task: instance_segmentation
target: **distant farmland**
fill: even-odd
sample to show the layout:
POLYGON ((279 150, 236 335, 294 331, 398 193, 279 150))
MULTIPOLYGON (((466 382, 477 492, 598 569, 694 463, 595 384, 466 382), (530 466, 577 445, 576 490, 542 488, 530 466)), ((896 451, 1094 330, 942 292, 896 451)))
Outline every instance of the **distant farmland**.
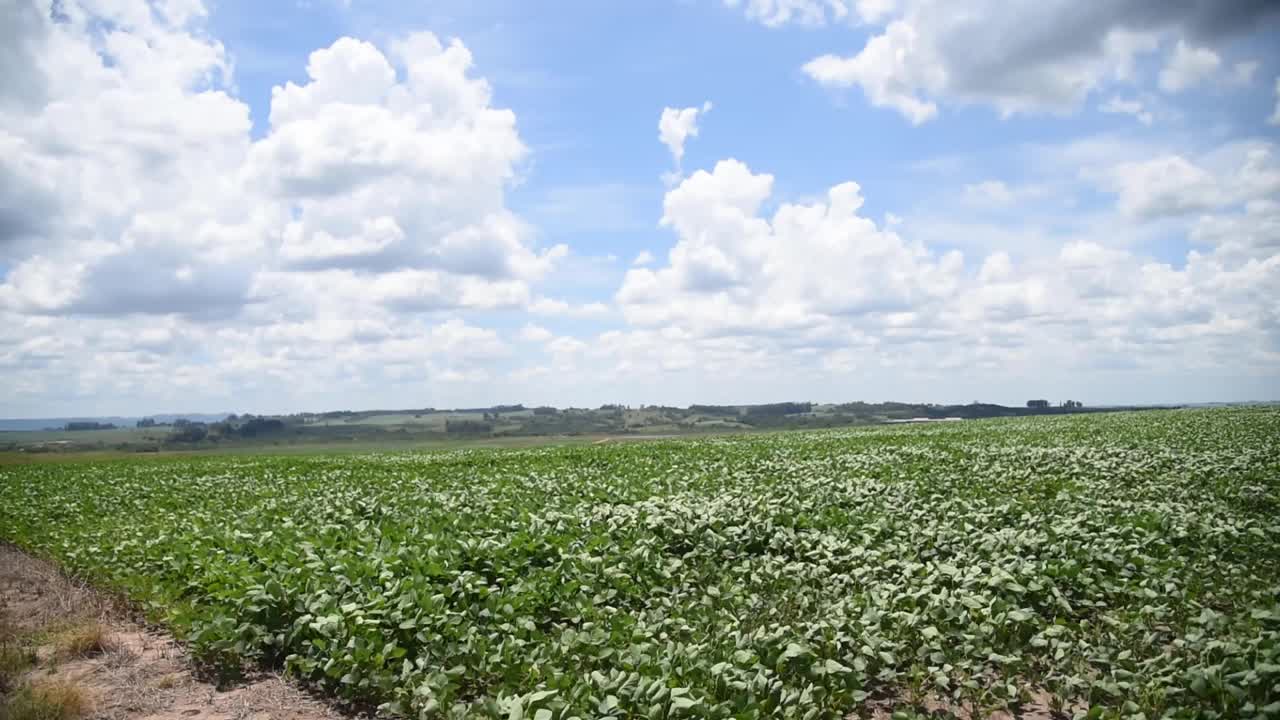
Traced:
POLYGON ((976 403, 961 405, 897 403, 829 403, 789 402, 758 405, 691 405, 687 407, 603 405, 597 408, 562 408, 503 405, 486 408, 343 411, 264 416, 228 415, 178 417, 0 421, 0 434, 0 452, 59 453, 85 450, 139 452, 229 449, 238 451, 303 446, 313 449, 386 449, 459 445, 494 445, 511 446, 595 440, 623 436, 703 435, 778 430, 835 428, 923 420, 958 420, 1107 412, 1155 408, 1085 407, 1069 400, 1055 406, 1015 407, 976 403))

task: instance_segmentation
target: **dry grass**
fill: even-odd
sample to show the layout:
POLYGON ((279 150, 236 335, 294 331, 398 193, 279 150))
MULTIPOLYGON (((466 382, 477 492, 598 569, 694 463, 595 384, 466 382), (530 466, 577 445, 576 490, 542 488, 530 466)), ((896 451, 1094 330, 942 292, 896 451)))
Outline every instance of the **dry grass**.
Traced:
POLYGON ((25 671, 34 665, 37 659, 36 654, 33 649, 15 644, 0 644, 0 693, 5 693, 17 685, 19 679, 25 671))
POLYGON ((49 681, 22 687, 5 699, 0 709, 0 720, 72 720, 86 714, 90 707, 88 695, 82 688, 73 683, 62 681, 49 681))
POLYGON ((92 621, 64 631, 56 636, 53 643, 53 655, 59 660, 67 660, 94 656, 114 651, 117 645, 111 636, 109 629, 100 622, 92 621))
POLYGON ((110 670, 117 671, 132 666, 138 663, 141 657, 138 652, 113 640, 114 646, 106 651, 103 666, 110 670))
POLYGON ((23 632, 4 617, 0 617, 0 693, 5 693, 17 686, 19 678, 38 661, 36 653, 29 643, 23 632))
POLYGON ((173 673, 162 676, 154 682, 155 688, 163 690, 172 689, 183 683, 184 679, 181 674, 173 673))

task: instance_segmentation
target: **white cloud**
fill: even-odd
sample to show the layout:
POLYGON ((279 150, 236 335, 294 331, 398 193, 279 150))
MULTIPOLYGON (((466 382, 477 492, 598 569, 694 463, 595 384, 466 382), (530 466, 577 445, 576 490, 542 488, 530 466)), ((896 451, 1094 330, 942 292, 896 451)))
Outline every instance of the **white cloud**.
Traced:
POLYGON ((752 173, 742 162, 728 160, 718 163, 712 172, 699 171, 666 194, 663 224, 672 228, 678 239, 666 268, 629 270, 616 298, 628 320, 645 325, 667 324, 708 331, 717 326, 762 332, 804 328, 824 315, 872 313, 926 301, 947 290, 961 263, 958 253, 938 258, 856 214, 863 201, 856 183, 833 186, 824 202, 808 205, 782 204, 770 220, 757 213, 772 191, 772 176, 752 173))
POLYGON ((375 256, 392 245, 404 239, 404 233, 393 217, 383 216, 374 220, 364 219, 355 233, 347 237, 336 238, 323 230, 318 231, 308 238, 303 235, 301 223, 293 222, 286 225, 280 252, 282 260, 289 263, 306 264, 310 262, 350 262, 361 258, 375 256))
POLYGON ((528 342, 541 343, 553 338, 553 333, 541 326, 534 324, 526 324, 520 330, 519 337, 523 340, 528 342))
POLYGON ((557 356, 563 356, 576 354, 582 352, 588 347, 586 343, 578 339, 567 336, 560 336, 550 340, 547 344, 547 348, 550 353, 557 356))
MULTIPOLYGON (((182 11, 153 13, 145 1, 119 2, 102 18, 91 4, 65 3, 66 22, 42 21, 38 61, 45 71, 47 103, 4 110, 6 157, 0 164, 18 200, 49 197, 45 205, 0 202, 13 218, 0 223, 27 229, 13 255, 16 271, 0 290, 9 306, 59 313, 233 315, 262 292, 254 273, 313 272, 340 267, 355 270, 378 293, 415 277, 430 281, 412 291, 382 292, 384 298, 429 297, 445 306, 494 305, 529 297, 527 286, 567 253, 563 246, 538 251, 524 222, 504 207, 503 193, 524 153, 511 111, 491 108, 488 83, 470 76, 471 54, 457 41, 445 45, 426 32, 393 43, 390 56, 371 44, 345 37, 310 55, 307 82, 274 88, 267 135, 251 142, 248 107, 228 94, 230 65, 221 46, 188 24, 205 15, 198 3, 182 11), (54 294, 32 280, 39 266, 50 263, 76 266, 54 294), (32 220, 23 214, 45 212, 56 203, 55 221, 32 220), (99 41, 96 28, 107 19, 114 28, 99 41)), ((280 285, 297 291, 317 284, 291 281, 280 285)))
POLYGON ((0 144, 7 150, 0 159, 0 226, 6 236, 0 250, 18 270, 50 264, 76 268, 62 279, 64 292, 27 297, 26 271, 0 287, 8 305, 51 312, 72 311, 89 313, 150 312, 162 303, 171 313, 228 312, 243 300, 253 268, 265 254, 270 212, 241 199, 240 166, 249 144, 249 109, 221 90, 230 70, 222 45, 193 32, 184 24, 200 13, 158 12, 126 2, 107 6, 105 17, 92 16, 79 2, 62 5, 64 21, 53 23, 44 12, 29 30, 26 44, 34 74, 44 81, 32 91, 40 101, 0 105, 0 144), (112 31, 95 36, 95 23, 110 22, 112 31))
POLYGON ((21 29, 22 43, 6 44, 0 62, 28 64, 25 85, 5 83, 0 95, 0 260, 9 270, 0 281, 0 323, 23 334, 17 346, 0 343, 0 362, 16 369, 0 387, 30 397, 84 393, 146 400, 196 383, 212 397, 238 396, 272 377, 288 379, 289 392, 327 397, 380 383, 433 382, 458 362, 491 362, 505 353, 494 332, 438 315, 462 309, 521 309, 538 301, 531 287, 568 254, 565 245, 535 248, 532 229, 505 206, 505 193, 526 153, 511 111, 493 107, 489 85, 473 75, 471 55, 464 45, 417 32, 381 47, 346 37, 311 54, 305 81, 274 88, 266 131, 253 140, 248 105, 235 97, 231 63, 223 46, 206 33, 202 3, 64 1, 57 21, 21 2, 0 10, 3 30, 21 29), (166 347, 148 340, 121 349, 120 336, 170 338, 166 347), (61 343, 30 345, 31 333, 56 334, 61 343))
POLYGON ((1126 114, 1132 116, 1144 125, 1149 126, 1153 123, 1153 116, 1151 112, 1146 110, 1142 102, 1136 99, 1126 100, 1117 96, 1109 98, 1106 102, 1099 106, 1099 110, 1104 113, 1115 114, 1126 114))
POLYGON ((1242 211, 1233 213, 1207 214, 1198 218, 1190 235, 1191 241, 1216 247, 1220 253, 1252 257, 1262 253, 1280 253, 1280 202, 1270 199, 1260 198, 1246 202, 1242 211))
POLYGON ((899 21, 890 25, 884 33, 871 39, 860 53, 851 57, 821 56, 804 65, 803 71, 819 83, 829 87, 844 87, 861 86, 872 105, 896 109, 916 126, 937 116, 936 104, 922 99, 916 93, 917 88, 941 88, 946 82, 944 69, 933 60, 917 62, 917 58, 930 52, 922 48, 919 34, 911 23, 899 21))
POLYGON ((1144 160, 1123 161, 1097 170, 1085 170, 1085 176, 1096 179, 1102 186, 1116 194, 1118 208, 1129 217, 1146 220, 1184 215, 1241 205, 1251 201, 1271 198, 1280 192, 1280 159, 1274 145, 1258 142, 1239 142, 1223 145, 1212 152, 1193 159, 1178 154, 1166 153, 1144 160))
POLYGON ((1014 194, 1004 182, 996 180, 989 180, 978 183, 966 185, 963 190, 965 196, 969 201, 979 204, 1002 206, 1010 204, 1014 198, 1014 194))
MULTIPOLYGON (((773 193, 774 179, 731 159, 694 174, 667 193, 663 222, 677 236, 668 264, 630 270, 615 298, 632 329, 599 334, 574 369, 624 380, 658 374, 669 384, 682 377, 729 383, 752 382, 786 368, 786 376, 834 379, 854 370, 863 378, 874 368, 892 367, 894 375, 946 373, 948 368, 1013 373, 1066 372, 1132 365, 1145 373, 1199 371, 1259 373, 1278 357, 1280 307, 1269 294, 1280 290, 1280 259, 1275 242, 1276 206, 1267 194, 1280 190, 1270 144, 1225 145, 1192 158, 1172 154, 1106 166, 1110 174, 1100 178, 1120 195, 1121 214, 1095 210, 1094 240, 1051 234, 1042 249, 1018 244, 1024 233, 1013 225, 1003 248, 970 259, 933 249, 912 238, 916 224, 909 218, 891 230, 860 216, 861 192, 853 182, 832 187, 823 201, 805 204, 781 203, 768 217, 762 214, 773 193), (1138 218, 1171 218, 1212 250, 1191 252, 1181 270, 1123 248, 1138 218)), ((991 179, 963 190, 972 200, 999 204, 1053 193, 1037 183, 1018 186, 991 179)))
POLYGON ((669 149, 678 173, 683 158, 685 144, 689 137, 697 137, 699 130, 698 125, 699 117, 712 110, 712 103, 708 101, 701 106, 679 109, 667 107, 663 109, 658 125, 659 140, 669 149))
POLYGON ((747 17, 768 27, 779 27, 789 24, 809 26, 821 26, 830 23, 846 22, 855 18, 865 23, 875 23, 891 12, 897 0, 723 0, 725 5, 732 8, 742 7, 747 17))
POLYGON ((1117 193, 1120 210, 1132 216, 1150 218, 1165 215, 1175 215, 1214 208, 1221 203, 1218 186, 1209 173, 1181 156, 1169 155, 1147 161, 1123 163, 1112 169, 1111 185, 1117 193))
POLYGON ((457 40, 445 46, 429 33, 417 33, 393 44, 391 55, 405 75, 401 82, 389 57, 369 43, 346 38, 312 54, 308 66, 309 81, 301 86, 290 83, 273 90, 270 133, 251 148, 246 169, 248 180, 282 205, 292 218, 283 231, 291 258, 314 265, 348 264, 354 255, 372 270, 415 267, 481 277, 534 279, 548 270, 554 251, 535 252, 525 223, 504 208, 504 188, 515 177, 515 165, 525 156, 512 111, 490 107, 490 88, 485 81, 467 76, 472 64, 470 52, 457 40))
POLYGON ((1275 88, 1274 92, 1277 98, 1276 106, 1272 114, 1268 119, 1268 123, 1272 125, 1280 125, 1280 77, 1277 77, 1275 84, 1275 88))
POLYGON ((1044 198, 1048 191, 1046 187, 1037 183, 1011 185, 1001 180, 987 179, 980 182, 965 184, 961 191, 960 198, 964 204, 973 208, 993 210, 1004 210, 1022 207, 1028 203, 1044 198))
POLYGON ((1251 84, 1258 68, 1260 67, 1260 63, 1255 60, 1238 62, 1233 65, 1230 80, 1233 84, 1242 86, 1251 84))
POLYGON ((580 318, 596 318, 607 316, 610 312, 609 307, 602 302, 590 302, 579 304, 574 304, 558 299, 543 297, 537 297, 529 304, 527 309, 536 315, 573 317, 580 318))
POLYGON ((1166 64, 1159 74, 1159 87, 1166 92, 1175 93, 1197 86, 1215 73, 1221 64, 1221 58, 1209 48, 1193 47, 1180 38, 1177 43, 1166 64))
POLYGON ((908 1, 885 28, 852 55, 826 54, 804 64, 803 71, 822 86, 833 88, 859 87, 872 105, 896 110, 915 125, 935 118, 942 102, 957 105, 981 104, 992 106, 1005 116, 1021 113, 1067 113, 1076 110, 1091 93, 1113 85, 1134 83, 1136 58, 1155 50, 1164 37, 1180 37, 1164 86, 1180 89, 1204 78, 1205 66, 1218 58, 1210 49, 1190 45, 1188 38, 1212 40, 1249 30, 1263 16, 1276 10, 1267 4, 1250 5, 1169 3, 1152 0, 1111 4, 1088 13, 1080 13, 1078 4, 1068 0, 952 3, 939 0, 908 1))
MULTIPOLYGON (((634 229, 652 220, 624 218, 626 185, 539 189, 513 213, 508 190, 526 173, 528 154, 511 111, 497 107, 465 44, 422 33, 376 44, 345 37, 312 54, 302 75, 276 89, 257 129, 234 84, 232 57, 208 31, 201 3, 64 0, 65 21, 50 23, 42 2, 0 4, 0 69, 16 70, 0 90, 0 393, 11 412, 221 407, 258 411, 396 404, 479 405, 539 392, 546 403, 615 399, 619 388, 636 388, 636 401, 733 401, 838 395, 851 386, 908 388, 921 399, 946 399, 957 369, 1002 387, 1012 374, 1099 377, 1080 369, 1134 365, 1148 378, 1168 370, 1272 378, 1280 360, 1280 152, 1267 140, 1226 141, 1215 131, 1179 137, 1126 133, 1057 146, 1027 146, 1015 161, 913 176, 941 185, 936 198, 898 197, 881 224, 864 215, 862 187, 844 182, 800 203, 778 189, 793 186, 732 159, 671 182, 661 212, 670 247, 653 242, 630 263, 539 244, 585 204, 593 214, 578 230, 634 229), (1181 262, 1159 262, 1140 251, 1183 236, 1195 249, 1181 262), (921 217, 911 204, 937 199, 939 217, 921 217), (601 286, 615 291, 610 305, 598 301, 601 286), (504 312, 503 332, 483 325, 504 312)), ((764 25, 881 22, 861 53, 810 62, 810 75, 828 85, 860 87, 870 100, 924 123, 956 105, 987 104, 1004 113, 1066 112, 1098 92, 1100 111, 1165 118, 1169 100, 1135 87, 1141 55, 1176 42, 1222 54, 1224 37, 1258 19, 1253 7, 1135 1, 1084 14, 1064 0, 971 5, 972 17, 950 4, 911 0, 898 4, 744 0, 736 5, 764 25)), ((658 131, 678 167, 708 105, 665 112, 658 131)), ((1230 83, 1255 73, 1244 61, 1210 76, 1230 83)))

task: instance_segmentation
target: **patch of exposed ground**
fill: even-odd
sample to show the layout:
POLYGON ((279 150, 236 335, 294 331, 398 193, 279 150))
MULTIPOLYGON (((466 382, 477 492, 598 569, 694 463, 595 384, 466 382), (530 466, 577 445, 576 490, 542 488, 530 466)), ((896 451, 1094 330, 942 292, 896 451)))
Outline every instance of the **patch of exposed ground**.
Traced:
POLYGON ((0 545, 0 646, 14 661, 15 672, 7 683, 0 683, 0 718, 22 717, 18 703, 48 695, 51 689, 76 694, 84 703, 70 703, 66 712, 53 714, 65 720, 76 717, 110 720, 340 720, 346 716, 276 675, 259 675, 238 686, 222 689, 197 678, 185 649, 166 633, 136 623, 126 607, 112 598, 69 579, 49 563, 34 558, 10 546, 0 545))

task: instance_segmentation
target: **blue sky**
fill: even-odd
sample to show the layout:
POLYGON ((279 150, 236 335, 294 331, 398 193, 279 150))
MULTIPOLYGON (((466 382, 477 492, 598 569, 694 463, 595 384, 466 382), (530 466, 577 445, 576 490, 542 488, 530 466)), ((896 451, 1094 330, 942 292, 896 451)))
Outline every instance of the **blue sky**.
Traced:
POLYGON ((0 95, 0 320, 0 416, 219 410, 277 411, 522 402, 562 405, 823 400, 1023 401, 1026 394, 1106 404, 1280 398, 1280 192, 1278 15, 1271 3, 1124 1, 1082 12, 1073 3, 906 0, 675 0, 671 2, 400 2, 312 0, 263 5, 245 0, 65 0, 24 0, 5 8, 0 95), (658 135, 664 111, 682 136, 680 163, 658 135))

